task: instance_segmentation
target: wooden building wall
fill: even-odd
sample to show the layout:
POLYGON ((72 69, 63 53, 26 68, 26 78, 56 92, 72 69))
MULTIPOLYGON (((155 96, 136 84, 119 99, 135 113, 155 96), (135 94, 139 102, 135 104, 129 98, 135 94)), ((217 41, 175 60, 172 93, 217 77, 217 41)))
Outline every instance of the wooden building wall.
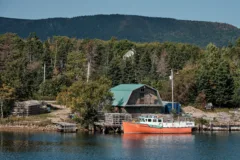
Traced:
POLYGON ((145 105, 150 104, 148 105, 156 104, 160 104, 157 94, 158 93, 154 90, 148 87, 142 87, 134 91, 133 92, 130 97, 129 101, 128 101, 127 105, 138 105, 143 104, 145 105))

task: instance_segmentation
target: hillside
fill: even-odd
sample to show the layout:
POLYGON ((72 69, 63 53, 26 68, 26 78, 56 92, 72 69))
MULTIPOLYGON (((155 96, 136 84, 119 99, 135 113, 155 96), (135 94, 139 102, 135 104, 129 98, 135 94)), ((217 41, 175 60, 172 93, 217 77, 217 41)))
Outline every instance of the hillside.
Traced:
POLYGON ((30 32, 36 32, 39 37, 44 40, 55 35, 74 37, 79 38, 95 38, 107 40, 114 36, 120 39, 127 39, 138 42, 150 42, 154 41, 165 42, 163 41, 179 42, 195 44, 201 46, 205 46, 209 43, 212 42, 219 46, 225 46, 234 41, 240 36, 240 29, 231 25, 223 23, 219 23, 196 21, 179 20, 167 18, 156 18, 139 16, 121 15, 97 15, 93 16, 83 16, 71 18, 55 18, 35 20, 29 20, 6 18, 0 17, 0 34, 8 32, 16 33, 24 38, 28 36, 30 32))

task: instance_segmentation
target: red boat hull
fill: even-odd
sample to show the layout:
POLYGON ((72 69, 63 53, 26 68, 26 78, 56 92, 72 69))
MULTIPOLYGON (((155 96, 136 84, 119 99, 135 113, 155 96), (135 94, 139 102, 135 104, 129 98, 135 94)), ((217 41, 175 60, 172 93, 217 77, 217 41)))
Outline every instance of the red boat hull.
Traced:
POLYGON ((123 122, 123 129, 124 133, 145 133, 162 134, 179 134, 188 133, 192 133, 192 128, 188 127, 178 128, 170 127, 172 128, 158 128, 150 127, 150 126, 146 124, 142 124, 129 122, 123 122))

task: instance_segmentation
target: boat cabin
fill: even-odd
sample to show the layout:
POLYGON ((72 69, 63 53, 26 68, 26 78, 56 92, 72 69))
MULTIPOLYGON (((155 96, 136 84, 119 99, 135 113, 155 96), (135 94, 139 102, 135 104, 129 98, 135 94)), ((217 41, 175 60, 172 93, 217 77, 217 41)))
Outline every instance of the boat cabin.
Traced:
POLYGON ((192 121, 186 121, 188 120, 182 121, 176 121, 168 122, 164 122, 163 118, 161 118, 157 116, 151 115, 147 115, 149 116, 140 116, 139 119, 139 123, 142 124, 146 124, 150 126, 151 127, 156 127, 160 128, 158 127, 170 128, 174 127, 175 128, 190 127, 191 128, 195 126, 195 123, 192 121))
POLYGON ((157 116, 151 116, 147 117, 139 117, 139 122, 144 124, 155 125, 162 125, 163 123, 163 118, 157 118, 157 116))

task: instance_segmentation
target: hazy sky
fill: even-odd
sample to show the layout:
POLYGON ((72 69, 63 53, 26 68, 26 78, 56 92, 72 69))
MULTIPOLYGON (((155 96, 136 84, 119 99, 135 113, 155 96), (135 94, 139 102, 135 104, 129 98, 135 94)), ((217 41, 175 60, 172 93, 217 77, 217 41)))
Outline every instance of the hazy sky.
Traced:
POLYGON ((54 17, 71 17, 84 15, 105 14, 125 14, 138 15, 160 17, 167 17, 179 19, 194 20, 208 21, 219 22, 223 22, 231 24, 236 26, 240 28, 240 0, 0 0, 0 17, 7 17, 29 19, 36 19, 54 17))

